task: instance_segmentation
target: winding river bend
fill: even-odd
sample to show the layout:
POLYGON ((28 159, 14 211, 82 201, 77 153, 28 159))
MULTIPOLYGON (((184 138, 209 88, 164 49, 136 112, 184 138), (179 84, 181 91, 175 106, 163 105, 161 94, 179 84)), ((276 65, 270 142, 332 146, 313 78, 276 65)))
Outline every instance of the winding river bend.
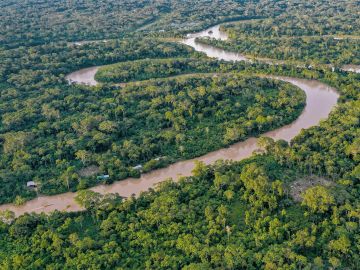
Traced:
MULTIPOLYGON (((90 189, 103 194, 108 193, 117 193, 122 196, 127 197, 133 194, 137 195, 155 185, 155 184, 170 178, 177 179, 181 176, 190 176, 196 160, 202 161, 208 165, 219 159, 228 160, 240 160, 251 156, 252 152, 257 149, 256 138, 250 138, 243 141, 194 159, 177 162, 165 168, 157 170, 144 174, 138 179, 129 178, 109 185, 100 185, 90 189)), ((277 139, 283 139, 289 141, 302 130, 318 124, 320 120, 327 118, 330 112, 337 102, 338 94, 334 88, 315 80, 309 80, 285 77, 274 77, 272 78, 288 82, 302 89, 306 94, 306 106, 299 118, 290 124, 264 134, 262 135, 277 139)), ((78 211, 83 209, 74 201, 76 193, 70 192, 52 196, 42 196, 27 202, 21 206, 16 206, 12 204, 1 205, 0 210, 11 210, 18 216, 28 212, 47 213, 57 210, 62 211, 78 211)), ((225 39, 228 37, 219 31, 219 26, 214 26, 204 31, 188 35, 182 43, 192 46, 195 50, 206 53, 210 57, 231 61, 235 61, 248 60, 243 55, 230 52, 207 45, 199 44, 195 42, 195 37, 200 37, 211 36, 215 38, 225 39)), ((75 83, 83 83, 91 85, 97 85, 94 76, 99 67, 93 67, 74 72, 66 76, 68 80, 75 83)))

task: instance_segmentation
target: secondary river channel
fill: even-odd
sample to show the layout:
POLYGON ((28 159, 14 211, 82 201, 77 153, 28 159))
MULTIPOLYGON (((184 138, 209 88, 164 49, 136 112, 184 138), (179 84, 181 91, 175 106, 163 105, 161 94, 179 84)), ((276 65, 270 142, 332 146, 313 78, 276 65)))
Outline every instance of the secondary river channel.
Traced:
MULTIPOLYGON (((248 157, 252 155, 253 151, 257 149, 256 138, 249 138, 247 140, 234 144, 229 147, 217 150, 191 160, 179 161, 165 168, 156 170, 142 175, 139 179, 130 178, 116 182, 110 185, 100 185, 90 189, 101 194, 110 193, 116 193, 127 198, 133 194, 137 195, 147 190, 160 182, 170 178, 177 179, 181 176, 190 176, 196 160, 202 161, 206 164, 210 164, 219 159, 228 160, 240 160, 248 157)), ((318 124, 320 120, 326 119, 337 102, 338 96, 337 90, 319 81, 285 77, 274 77, 272 78, 288 82, 302 89, 306 94, 306 105, 303 111, 297 120, 290 124, 264 134, 262 135, 276 139, 283 139, 289 141, 302 130, 318 124)), ((51 196, 39 196, 38 198, 31 200, 20 206, 16 206, 12 204, 5 204, 0 206, 0 211, 5 210, 10 210, 14 212, 16 216, 31 212, 41 213, 42 212, 48 213, 55 210, 64 211, 78 211, 83 209, 74 201, 76 193, 70 192, 51 196)), ((230 52, 207 45, 201 44, 195 41, 196 37, 204 37, 209 36, 216 38, 226 40, 227 36, 219 30, 219 24, 203 31, 188 35, 186 39, 181 42, 192 47, 196 50, 205 53, 210 57, 230 61, 237 61, 248 60, 245 56, 236 53, 230 52)), ((94 76, 99 67, 91 67, 74 72, 67 76, 68 80, 74 83, 79 83, 91 85, 97 85, 94 76)))

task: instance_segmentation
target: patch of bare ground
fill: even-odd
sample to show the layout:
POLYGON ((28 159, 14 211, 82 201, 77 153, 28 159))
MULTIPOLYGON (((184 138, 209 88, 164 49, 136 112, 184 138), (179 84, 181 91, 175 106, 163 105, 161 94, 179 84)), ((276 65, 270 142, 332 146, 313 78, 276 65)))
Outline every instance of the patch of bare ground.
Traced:
POLYGON ((302 178, 301 178, 291 183, 289 187, 290 187, 290 194, 293 199, 297 202, 301 202, 302 200, 302 195, 307 189, 312 187, 321 185, 322 186, 330 186, 334 184, 333 182, 324 178, 313 175, 302 178))
POLYGON ((79 175, 83 177, 89 177, 94 175, 98 173, 99 173, 100 170, 98 166, 94 165, 92 165, 81 169, 80 171, 79 169, 79 175))

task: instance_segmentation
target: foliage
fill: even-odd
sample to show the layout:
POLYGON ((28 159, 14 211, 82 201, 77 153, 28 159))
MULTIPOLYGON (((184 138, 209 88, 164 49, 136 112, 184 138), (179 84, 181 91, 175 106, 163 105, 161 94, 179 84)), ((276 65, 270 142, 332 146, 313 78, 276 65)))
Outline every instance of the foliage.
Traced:
MULTIPOLYGON (((298 116, 304 106, 305 96, 300 90, 286 83, 252 77, 246 77, 231 75, 210 77, 198 77, 149 82, 138 85, 130 85, 121 89, 104 86, 92 90, 76 86, 53 90, 51 96, 39 98, 35 101, 42 110, 36 110, 33 103, 27 108, 33 111, 34 117, 18 124, 6 125, 3 120, 3 160, 0 166, 3 178, 3 183, 1 201, 7 201, 19 194, 27 194, 24 183, 34 178, 40 184, 39 193, 51 194, 78 189, 99 183, 95 176, 83 177, 79 174, 80 169, 92 165, 97 165, 103 173, 110 174, 111 179, 116 180, 136 175, 132 167, 138 164, 144 164, 146 171, 165 165, 176 160, 190 158, 201 155, 229 144, 291 122, 298 116), (160 163, 154 160, 159 157, 165 157, 160 163), (54 117, 50 112, 56 111, 59 117, 54 117), (20 131, 7 131, 11 129, 20 131)), ((209 67, 204 61, 192 66, 209 67)), ((3 115, 17 115, 18 111, 3 115)))
POLYGON ((243 54, 261 59, 264 58, 293 61, 305 61, 312 64, 330 64, 330 63, 338 65, 343 64, 360 64, 359 60, 360 56, 359 53, 360 39, 350 39, 352 38, 339 39, 332 37, 318 37, 280 38, 276 37, 262 38, 244 38, 240 36, 228 41, 222 41, 206 38, 196 39, 200 42, 222 48, 229 51, 240 52, 243 54))
MULTIPOLYGON (((14 246, 0 265, 4 270, 14 267, 25 269, 45 268, 112 269, 119 267, 123 269, 162 269, 166 268, 197 269, 234 269, 238 268, 255 269, 287 269, 310 268, 327 269, 335 265, 340 268, 356 269, 359 258, 359 248, 356 244, 360 217, 354 200, 357 195, 352 194, 346 202, 338 198, 333 200, 327 211, 320 216, 316 213, 306 213, 306 207, 302 207, 290 200, 286 195, 286 183, 292 178, 292 172, 275 161, 271 156, 265 155, 235 163, 217 162, 214 166, 207 167, 199 163, 195 169, 195 176, 181 180, 179 183, 165 182, 157 189, 143 194, 138 199, 130 198, 120 204, 104 204, 104 208, 99 208, 76 214, 64 213, 55 213, 48 217, 35 215, 24 215, 10 225, 6 225, 5 230, 0 236, 0 241, 7 241, 6 246, 14 246), (229 201, 227 194, 233 193, 233 199, 229 201), (21 255, 17 252, 21 249, 21 255)), ((352 188, 340 185, 335 192, 341 191, 351 193, 352 188)), ((319 195, 307 193, 308 198, 319 195)))
POLYGON ((212 69, 217 69, 221 66, 220 62, 212 60, 202 60, 187 58, 170 58, 165 59, 149 59, 127 62, 122 62, 115 64, 102 67, 96 72, 95 78, 97 81, 107 83, 121 83, 125 82, 146 80, 156 78, 161 78, 178 75, 189 73, 202 72, 207 72, 212 69))
POLYGON ((344 72, 336 68, 332 71, 326 66, 303 68, 304 64, 228 63, 207 59, 182 45, 156 38, 160 36, 174 36, 181 32, 236 18, 268 17, 263 20, 225 26, 233 40, 229 43, 206 41, 231 49, 246 49, 249 53, 281 59, 305 59, 314 63, 357 63, 358 40, 335 40, 334 35, 359 35, 358 5, 356 1, 301 0, 279 1, 270 0, 258 1, 110 1, 30 1, 6 0, 0 3, 0 99, 0 202, 15 200, 20 203, 36 194, 25 188, 25 182, 33 178, 39 185, 40 192, 53 193, 79 189, 76 199, 85 210, 77 213, 26 214, 16 218, 10 211, 0 212, 0 269, 289 269, 359 269, 360 200, 359 111, 360 84, 359 75, 344 72), (240 162, 217 162, 209 167, 197 161, 192 177, 182 178, 178 183, 167 181, 135 198, 124 200, 115 194, 103 195, 84 189, 99 182, 95 175, 83 177, 80 170, 96 164, 101 168, 95 172, 109 173, 112 180, 139 174, 130 168, 141 161, 145 172, 163 166, 177 159, 189 158, 293 121, 304 106, 304 94, 296 87, 269 79, 260 79, 256 75, 270 74, 320 80, 338 89, 340 96, 338 105, 320 125, 304 130, 289 143, 262 138, 259 143, 266 151, 240 162), (105 68, 107 75, 99 73, 104 81, 144 80, 188 73, 200 73, 169 79, 158 79, 129 85, 121 88, 106 84, 95 87, 67 84, 63 75, 83 67, 112 64, 118 62, 124 62, 105 68), (328 187, 316 186, 304 191, 302 204, 294 201, 289 190, 293 181, 315 174, 332 182, 328 187), (64 41, 117 38, 106 42, 87 42, 77 45, 64 41), (121 74, 122 68, 130 68, 131 74, 121 74))
POLYGON ((154 34, 168 35, 170 31, 174 33, 200 29, 221 21, 225 21, 237 18, 277 14, 283 9, 283 5, 274 3, 270 0, 260 2, 250 1, 218 0, 214 1, 200 0, 195 2, 178 0, 167 1, 161 0, 146 1, 124 0, 116 1, 110 0, 96 1, 98 0, 64 2, 60 0, 45 1, 31 0, 27 1, 11 0, 5 0, 0 3, 0 28, 3 29, 0 38, 0 46, 11 48, 22 46, 31 46, 60 41, 98 40, 121 37, 131 34, 138 37, 149 31, 154 34))
POLYGON ((326 1, 301 1, 295 4, 290 0, 285 12, 278 16, 257 20, 242 21, 225 25, 221 27, 223 31, 227 32, 230 39, 226 41, 202 38, 201 42, 214 45, 228 50, 242 53, 242 54, 259 58, 266 58, 282 60, 305 62, 313 64, 359 64, 360 38, 360 21, 357 15, 358 5, 355 1, 326 1))

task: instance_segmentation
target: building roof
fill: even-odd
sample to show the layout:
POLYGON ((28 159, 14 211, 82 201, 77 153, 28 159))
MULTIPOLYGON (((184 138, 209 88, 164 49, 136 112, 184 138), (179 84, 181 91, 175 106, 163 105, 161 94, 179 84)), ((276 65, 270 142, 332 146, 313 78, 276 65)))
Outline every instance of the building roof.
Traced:
POLYGON ((101 175, 96 177, 98 178, 96 179, 106 179, 110 177, 109 175, 101 175))
POLYGON ((36 186, 36 183, 33 181, 28 181, 27 183, 27 187, 32 187, 36 186))

